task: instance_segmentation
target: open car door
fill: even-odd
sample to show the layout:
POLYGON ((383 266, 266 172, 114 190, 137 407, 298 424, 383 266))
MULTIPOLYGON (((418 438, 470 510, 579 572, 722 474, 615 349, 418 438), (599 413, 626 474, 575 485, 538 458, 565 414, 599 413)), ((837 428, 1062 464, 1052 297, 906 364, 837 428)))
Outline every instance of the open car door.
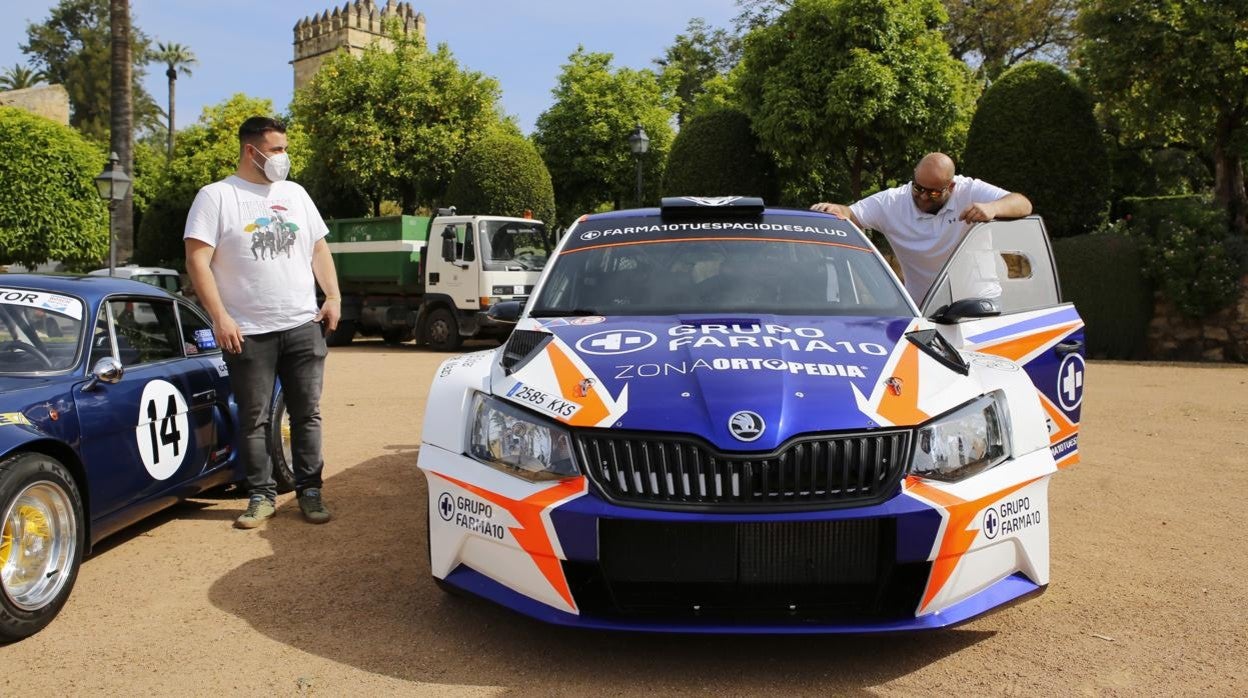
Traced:
POLYGON ((1022 365, 1033 381, 1048 417, 1051 451, 1059 467, 1067 467, 1079 461, 1078 436, 1085 375, 1084 324, 1073 304, 1062 302, 1060 286, 1048 236, 1039 216, 1031 216, 1023 219, 982 223, 970 230, 949 260, 921 305, 924 316, 938 320, 941 334, 958 349, 1003 357, 1022 365), (986 297, 995 302, 1001 314, 989 317, 942 317, 957 301, 986 297))

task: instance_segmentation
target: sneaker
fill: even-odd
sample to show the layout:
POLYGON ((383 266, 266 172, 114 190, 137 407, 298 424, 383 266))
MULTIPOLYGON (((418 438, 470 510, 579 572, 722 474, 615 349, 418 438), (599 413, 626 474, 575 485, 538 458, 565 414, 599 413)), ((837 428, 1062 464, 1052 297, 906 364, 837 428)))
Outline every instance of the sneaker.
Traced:
POLYGON ((250 499, 247 509, 241 516, 236 519, 234 526, 241 529, 252 529, 258 527, 266 520, 274 516, 275 512, 274 502, 261 495, 253 495, 250 499))
POLYGON ((304 517, 308 522, 318 524, 326 523, 332 518, 330 513, 323 503, 320 489, 314 488, 308 488, 298 495, 298 502, 304 517))

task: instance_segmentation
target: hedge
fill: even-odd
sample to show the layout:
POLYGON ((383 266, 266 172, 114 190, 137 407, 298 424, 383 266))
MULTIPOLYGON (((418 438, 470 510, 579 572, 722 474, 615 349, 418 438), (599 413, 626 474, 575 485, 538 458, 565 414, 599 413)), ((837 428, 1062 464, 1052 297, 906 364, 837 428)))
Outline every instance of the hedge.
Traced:
POLYGON ((1074 303, 1086 326, 1087 355, 1091 358, 1128 359, 1145 359, 1147 331, 1154 309, 1152 288, 1143 271, 1140 246, 1116 225, 1096 233, 1052 240, 1064 300, 1074 303))
POLYGON ((528 210, 535 218, 551 224, 555 221, 555 201, 551 176, 534 145, 524 137, 503 133, 485 137, 468 151, 461 160, 447 190, 445 204, 457 207, 460 214, 482 214, 506 216, 522 216, 528 210))
POLYGON ((673 142, 662 186, 663 196, 714 196, 737 195, 761 196, 770 201, 776 198, 774 167, 768 157, 762 153, 757 137, 752 133, 748 116, 733 109, 721 108, 698 115, 687 121, 673 142))
POLYGON ((1104 218, 1110 191, 1110 172, 1107 151, 1087 93, 1067 73, 1048 63, 1026 62, 1007 71, 982 95, 971 123, 961 169, 963 173, 1028 196, 1037 214, 1042 215, 1053 238, 1077 235, 1092 231, 1104 218))

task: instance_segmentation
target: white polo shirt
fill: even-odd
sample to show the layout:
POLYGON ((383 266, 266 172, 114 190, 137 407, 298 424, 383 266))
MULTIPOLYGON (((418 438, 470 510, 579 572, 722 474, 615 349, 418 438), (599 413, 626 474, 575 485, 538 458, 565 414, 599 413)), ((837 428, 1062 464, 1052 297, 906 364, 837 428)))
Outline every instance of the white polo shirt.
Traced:
POLYGON ((915 206, 911 193, 911 182, 879 192, 850 205, 850 209, 864 228, 874 229, 885 235, 893 249, 901 266, 907 290, 917 304, 921 303, 941 270, 971 225, 957 219, 971 203, 986 203, 998 200, 1011 192, 974 178, 955 175, 953 191, 943 207, 934 214, 924 213, 915 206))

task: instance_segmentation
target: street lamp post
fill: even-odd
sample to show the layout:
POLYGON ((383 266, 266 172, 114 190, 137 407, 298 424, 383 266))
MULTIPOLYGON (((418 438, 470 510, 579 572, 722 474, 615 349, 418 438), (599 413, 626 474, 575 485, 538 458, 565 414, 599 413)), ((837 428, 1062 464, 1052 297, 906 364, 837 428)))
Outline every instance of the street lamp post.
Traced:
POLYGON ((636 188, 636 200, 638 209, 642 206, 642 158, 647 153, 650 140, 643 128, 640 122, 638 122, 628 139, 630 148, 636 159, 636 175, 637 179, 636 188))
POLYGON ((108 202, 109 210, 109 275, 113 276, 116 265, 115 237, 113 227, 113 214, 118 203, 125 198, 130 189, 131 179, 119 165, 119 157, 114 151, 110 155, 108 167, 98 176, 94 180, 101 198, 108 202))

